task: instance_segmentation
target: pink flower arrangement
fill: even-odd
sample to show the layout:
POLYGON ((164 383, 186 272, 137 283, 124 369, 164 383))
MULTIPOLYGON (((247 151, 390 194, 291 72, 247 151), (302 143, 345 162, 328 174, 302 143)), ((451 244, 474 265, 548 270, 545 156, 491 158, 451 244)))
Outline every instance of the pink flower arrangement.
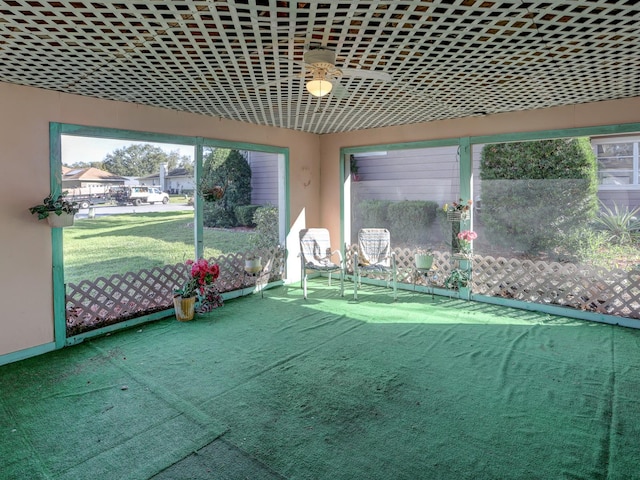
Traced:
POLYGON ((190 277, 180 289, 176 289, 175 293, 184 297, 187 298, 194 296, 199 292, 203 296, 208 287, 215 282, 219 276, 219 266, 216 264, 210 264, 205 258, 201 258, 196 261, 190 260, 185 261, 185 265, 190 268, 190 277))
POLYGON ((457 237, 459 240, 460 249, 461 253, 467 254, 471 254, 471 242, 479 237, 476 232, 471 230, 465 230, 458 233, 457 237))

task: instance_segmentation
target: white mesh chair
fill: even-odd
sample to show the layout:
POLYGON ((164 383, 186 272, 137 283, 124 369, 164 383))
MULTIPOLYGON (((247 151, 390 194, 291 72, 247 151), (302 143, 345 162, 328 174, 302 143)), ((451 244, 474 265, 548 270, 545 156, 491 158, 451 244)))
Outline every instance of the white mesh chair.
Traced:
POLYGON ((330 235, 328 230, 323 228, 308 228, 299 231, 300 241, 301 275, 301 283, 305 300, 307 297, 307 275, 308 271, 322 272, 329 274, 329 285, 331 285, 331 277, 332 273, 339 272, 340 276, 340 294, 344 297, 344 263, 342 255, 339 250, 331 251, 330 235), (333 255, 337 255, 339 263, 334 263, 332 260, 333 255))
POLYGON ((387 229, 375 228, 365 228, 358 231, 358 249, 354 256, 354 300, 358 299, 357 294, 358 286, 361 286, 361 274, 364 272, 381 272, 387 274, 387 282, 392 284, 394 301, 397 300, 397 271, 395 254, 391 248, 390 233, 387 229))

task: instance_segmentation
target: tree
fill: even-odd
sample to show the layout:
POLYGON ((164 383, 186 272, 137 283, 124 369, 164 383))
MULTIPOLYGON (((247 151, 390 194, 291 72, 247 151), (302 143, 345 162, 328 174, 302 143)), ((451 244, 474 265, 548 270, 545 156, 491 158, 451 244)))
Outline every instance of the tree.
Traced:
MULTIPOLYGON (((194 173, 194 166, 192 158, 188 156, 179 156, 178 159, 176 168, 181 168, 185 170, 188 174, 193 175, 194 173)), ((175 152, 170 152, 173 153, 175 152)))
POLYGON ((134 144, 127 147, 124 147, 106 155, 103 164, 103 168, 111 173, 123 176, 142 176, 154 174, 160 172, 160 165, 164 163, 168 164, 170 170, 176 167, 181 158, 178 151, 173 151, 168 154, 159 147, 151 144, 134 144))
POLYGON ((487 238, 495 244, 507 245, 529 253, 537 254, 541 251, 550 251, 562 245, 574 232, 586 227, 595 216, 598 208, 597 191, 596 160, 588 138, 572 138, 486 145, 482 150, 480 176, 482 180, 482 220, 487 238))
POLYGON ((203 178, 199 186, 201 192, 215 188, 220 192, 214 201, 207 201, 204 206, 203 222, 205 226, 232 227, 238 225, 234 210, 236 206, 250 205, 251 199, 251 167, 240 151, 220 148, 216 148, 204 158, 203 167, 203 178))
POLYGON ((81 169, 90 168, 92 167, 100 169, 104 169, 103 164, 101 161, 94 161, 90 162, 76 162, 72 165, 66 164, 62 164, 66 167, 77 169, 81 169))

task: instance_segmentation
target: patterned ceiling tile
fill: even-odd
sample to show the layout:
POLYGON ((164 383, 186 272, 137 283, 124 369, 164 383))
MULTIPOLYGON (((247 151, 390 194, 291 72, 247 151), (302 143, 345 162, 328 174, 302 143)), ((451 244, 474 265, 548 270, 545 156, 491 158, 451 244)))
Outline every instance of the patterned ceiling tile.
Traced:
POLYGON ((314 1, 300 2, 257 0, 102 0, 9 0, 0 2, 0 81, 95 97, 129 102, 321 134, 630 97, 640 95, 640 0, 556 0, 536 2, 463 0, 338 2, 314 1), (304 87, 310 71, 304 64, 304 52, 321 47, 335 52, 336 66, 347 70, 328 96, 313 98, 304 87), (390 75, 391 81, 379 80, 379 74, 390 75))

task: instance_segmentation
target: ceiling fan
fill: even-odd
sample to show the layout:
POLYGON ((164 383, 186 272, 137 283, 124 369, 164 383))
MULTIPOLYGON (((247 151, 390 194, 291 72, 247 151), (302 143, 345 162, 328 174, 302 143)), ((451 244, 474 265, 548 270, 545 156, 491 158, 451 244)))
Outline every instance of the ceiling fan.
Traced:
POLYGON ((304 53, 303 62, 298 62, 294 61, 295 64, 301 65, 304 69, 300 74, 288 77, 284 77, 268 83, 259 86, 258 89, 265 88, 275 84, 297 78, 307 78, 306 87, 307 91, 312 95, 318 97, 325 96, 331 92, 338 98, 346 98, 349 94, 346 89, 339 84, 341 77, 356 77, 389 82, 393 78, 387 73, 378 71, 352 68, 342 68, 336 66, 335 57, 335 52, 324 48, 310 49, 304 53))

